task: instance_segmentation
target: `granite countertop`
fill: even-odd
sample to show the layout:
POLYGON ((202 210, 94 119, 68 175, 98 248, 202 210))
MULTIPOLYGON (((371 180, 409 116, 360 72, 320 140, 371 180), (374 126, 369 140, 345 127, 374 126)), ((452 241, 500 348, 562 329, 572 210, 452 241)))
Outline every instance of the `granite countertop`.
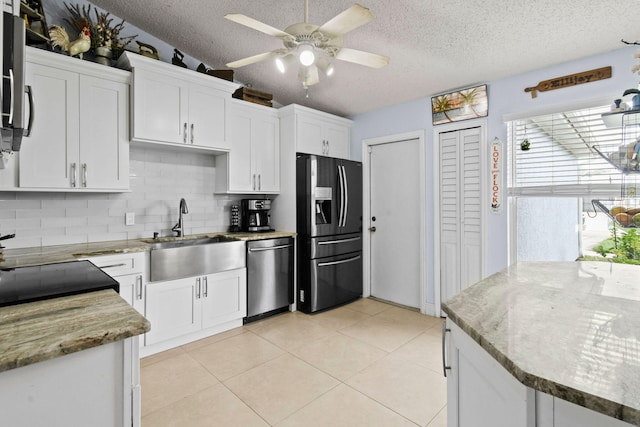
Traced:
POLYGON ((48 360, 71 353, 114 342, 145 333, 150 330, 150 323, 113 290, 103 290, 76 295, 4 307, 0 308, 0 372, 48 360))
MULTIPOLYGON (((137 239, 62 245, 13 249, 4 249, 4 260, 0 262, 0 268, 8 268, 71 261, 94 256, 147 251, 152 247, 148 244, 154 241, 151 237, 147 239, 137 239)), ((180 237, 161 237, 156 241, 167 241, 223 236, 230 239, 242 241, 270 239, 295 236, 296 232, 278 231, 251 233, 239 232, 219 232, 205 233, 180 237)))
POLYGON ((640 425, 640 266, 602 262, 534 262, 516 264, 473 285, 443 304, 443 309, 453 321, 524 385, 635 425, 640 425))

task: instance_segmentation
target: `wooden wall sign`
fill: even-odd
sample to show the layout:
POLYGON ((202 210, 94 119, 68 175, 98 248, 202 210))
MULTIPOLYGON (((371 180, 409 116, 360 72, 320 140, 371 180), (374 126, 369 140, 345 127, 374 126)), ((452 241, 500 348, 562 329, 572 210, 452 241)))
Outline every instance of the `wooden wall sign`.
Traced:
POLYGON ((612 74, 612 67, 610 66, 573 74, 542 81, 535 87, 528 87, 523 90, 526 92, 531 92, 532 99, 537 97, 537 91, 541 92, 564 88, 572 86, 611 78, 612 74))

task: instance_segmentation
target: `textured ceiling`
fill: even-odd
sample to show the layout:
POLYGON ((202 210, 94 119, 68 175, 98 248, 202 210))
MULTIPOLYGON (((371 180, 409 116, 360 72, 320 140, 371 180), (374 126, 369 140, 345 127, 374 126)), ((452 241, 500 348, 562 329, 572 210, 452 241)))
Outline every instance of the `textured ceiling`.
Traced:
MULTIPOLYGON (((598 0, 437 0, 361 0, 361 4, 371 10, 375 20, 345 35, 345 46, 390 56, 390 64, 380 70, 335 60, 336 73, 310 88, 308 99, 293 70, 284 75, 277 72, 272 59, 236 69, 234 79, 274 95, 274 100, 282 105, 296 103, 345 116, 349 116, 470 85, 493 80, 600 53, 622 48, 621 39, 640 40, 640 27, 635 13, 640 11, 639 0, 619 0, 615 2, 598 0)), ((92 0, 93 3, 214 68, 225 68, 225 63, 282 47, 280 40, 222 18, 229 13, 242 13, 279 29, 304 20, 304 0, 181 0, 92 0)), ((352 0, 309 0, 309 22, 319 26, 352 5, 352 0)))

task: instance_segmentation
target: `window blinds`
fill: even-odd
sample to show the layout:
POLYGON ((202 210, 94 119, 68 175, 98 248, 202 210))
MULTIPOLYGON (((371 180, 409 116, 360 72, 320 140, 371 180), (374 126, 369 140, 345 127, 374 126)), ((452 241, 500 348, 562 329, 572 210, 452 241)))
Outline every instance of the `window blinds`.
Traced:
POLYGON ((611 106, 602 106, 586 109, 544 115, 508 122, 509 140, 509 195, 514 196, 520 195, 601 198, 621 196, 621 191, 627 191, 630 179, 635 182, 637 174, 624 175, 609 161, 624 151, 629 145, 633 145, 640 134, 640 126, 622 126, 622 114, 610 114, 611 106), (522 149, 521 144, 526 138, 531 145, 527 152, 522 149))

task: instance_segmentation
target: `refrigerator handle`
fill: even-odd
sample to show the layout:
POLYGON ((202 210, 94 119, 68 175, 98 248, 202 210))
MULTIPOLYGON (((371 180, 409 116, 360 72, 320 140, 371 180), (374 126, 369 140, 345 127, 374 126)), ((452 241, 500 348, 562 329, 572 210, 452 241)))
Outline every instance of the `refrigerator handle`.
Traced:
POLYGON ((339 212, 338 223, 338 227, 342 227, 343 212, 344 206, 344 199, 345 195, 344 190, 344 185, 341 167, 340 165, 337 166, 338 172, 339 181, 340 189, 340 203, 339 212))
POLYGON ((348 215, 349 195, 348 184, 346 168, 344 166, 341 166, 343 173, 344 188, 345 196, 345 203, 343 217, 343 227, 346 227, 346 224, 348 215))

